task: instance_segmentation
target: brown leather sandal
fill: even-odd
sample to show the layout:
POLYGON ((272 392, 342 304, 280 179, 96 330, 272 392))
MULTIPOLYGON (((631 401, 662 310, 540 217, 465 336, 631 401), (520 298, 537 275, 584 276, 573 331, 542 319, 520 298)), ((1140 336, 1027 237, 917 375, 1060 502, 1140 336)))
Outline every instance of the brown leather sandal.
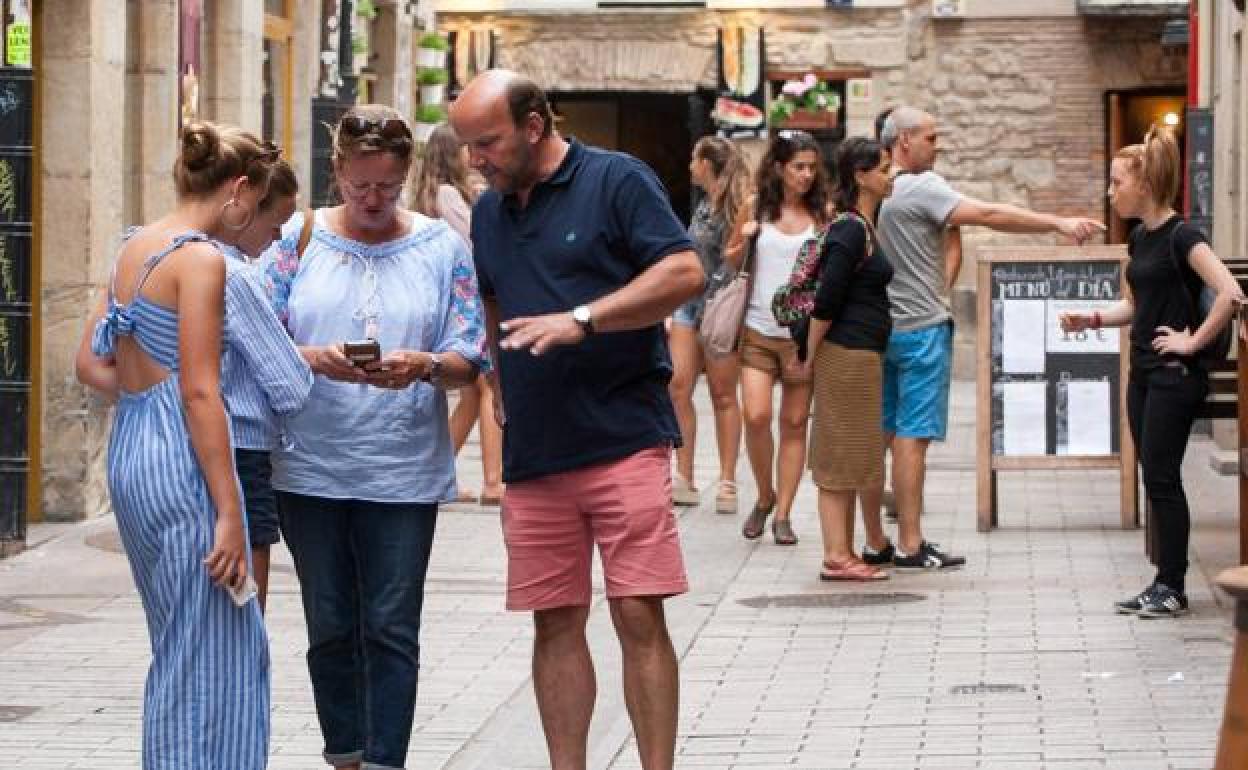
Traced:
POLYGON ((743 526, 742 533, 745 538, 753 540, 759 538, 763 534, 766 521, 775 505, 774 500, 764 507, 756 503, 743 526))
POLYGON ((791 525, 790 519, 783 519, 775 518, 772 523, 772 531, 774 540, 777 545, 786 546, 797 545, 798 539, 791 525))

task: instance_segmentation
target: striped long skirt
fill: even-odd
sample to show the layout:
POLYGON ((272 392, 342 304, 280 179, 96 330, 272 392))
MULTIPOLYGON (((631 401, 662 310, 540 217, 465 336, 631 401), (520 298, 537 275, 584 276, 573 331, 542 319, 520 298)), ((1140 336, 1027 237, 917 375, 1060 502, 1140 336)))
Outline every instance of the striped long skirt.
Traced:
POLYGON ((143 712, 142 768, 151 770, 262 770, 267 762, 270 694, 268 642, 255 599, 238 608, 225 590, 213 584, 202 561, 212 548, 216 513, 191 444, 175 374, 163 382, 137 395, 124 394, 118 404, 108 451, 108 482, 121 537, 145 612, 153 656, 146 683, 143 712))
POLYGON ((884 442, 881 422, 882 402, 882 358, 880 353, 868 350, 849 349, 826 341, 819 345, 813 368, 813 413, 808 460, 814 482, 821 490, 838 491, 869 489, 883 484, 884 442))

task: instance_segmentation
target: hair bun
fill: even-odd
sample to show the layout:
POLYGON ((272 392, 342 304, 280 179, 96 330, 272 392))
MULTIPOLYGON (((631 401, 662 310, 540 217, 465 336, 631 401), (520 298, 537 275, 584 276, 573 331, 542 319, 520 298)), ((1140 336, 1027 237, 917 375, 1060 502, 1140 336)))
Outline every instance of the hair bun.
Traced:
POLYGON ((182 133, 181 142, 181 153, 183 164, 188 171, 195 172, 212 166, 217 160, 220 154, 221 146, 221 137, 215 127, 210 124, 202 122, 195 122, 187 126, 182 133))

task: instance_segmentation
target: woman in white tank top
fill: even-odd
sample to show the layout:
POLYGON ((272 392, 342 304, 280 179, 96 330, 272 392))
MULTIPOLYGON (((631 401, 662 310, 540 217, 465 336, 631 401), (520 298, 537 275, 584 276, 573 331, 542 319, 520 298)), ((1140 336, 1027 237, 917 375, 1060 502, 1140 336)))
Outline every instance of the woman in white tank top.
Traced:
POLYGON ((797 359, 797 349, 787 330, 777 323, 770 308, 774 292, 788 279, 802 244, 815 236, 826 220, 828 193, 824 167, 818 145, 809 134, 799 131, 780 131, 770 143, 757 171, 757 219, 743 223, 728 249, 743 249, 749 239, 754 239, 754 280, 741 346, 741 377, 746 446, 759 497, 742 530, 747 539, 761 537, 768 517, 775 510, 772 531, 776 544, 793 546, 798 541, 790 523, 790 513, 805 464, 806 434, 811 394, 810 376, 797 359), (774 387, 781 384, 778 448, 772 431, 774 387))

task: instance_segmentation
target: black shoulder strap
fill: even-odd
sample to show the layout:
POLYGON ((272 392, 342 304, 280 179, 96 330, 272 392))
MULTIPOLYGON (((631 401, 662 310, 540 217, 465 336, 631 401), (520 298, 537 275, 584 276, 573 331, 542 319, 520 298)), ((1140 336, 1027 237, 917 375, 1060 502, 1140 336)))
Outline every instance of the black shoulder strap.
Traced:
POLYGON ((1183 225, 1181 220, 1171 228, 1167 241, 1169 257, 1178 277, 1181 291, 1191 320, 1193 333, 1202 322, 1195 301, 1189 288, 1186 273, 1183 269, 1183 260, 1180 260, 1176 247, 1176 234, 1183 225))

